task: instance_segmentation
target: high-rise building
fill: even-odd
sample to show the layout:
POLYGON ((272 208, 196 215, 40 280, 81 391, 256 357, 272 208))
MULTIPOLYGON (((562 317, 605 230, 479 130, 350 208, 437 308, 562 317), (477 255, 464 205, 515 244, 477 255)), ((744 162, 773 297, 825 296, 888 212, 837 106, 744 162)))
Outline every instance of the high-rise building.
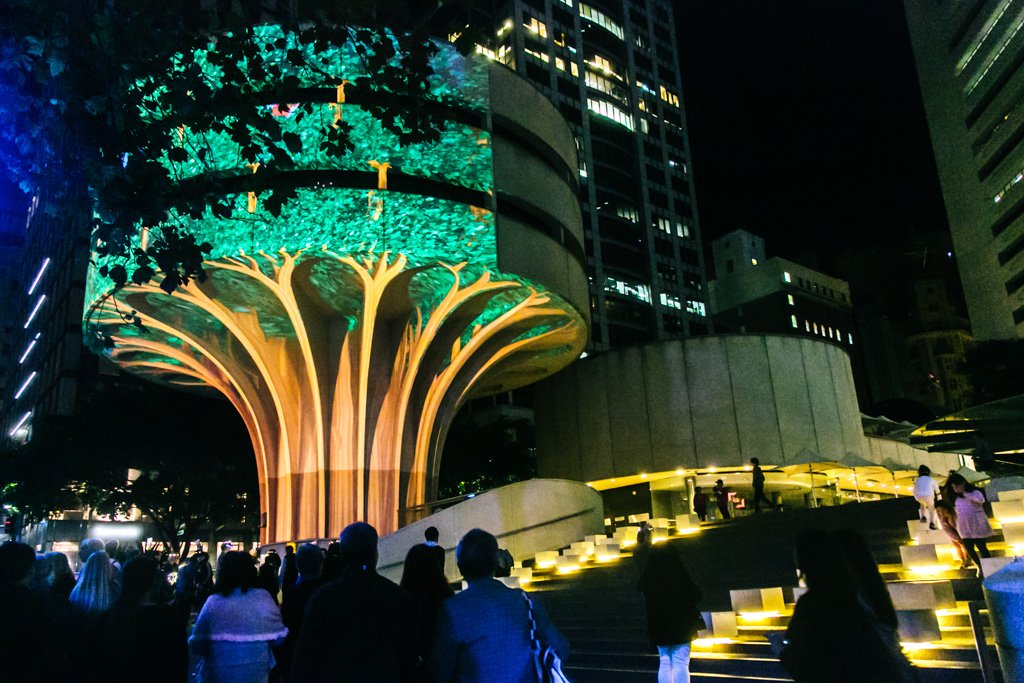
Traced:
POLYGON ((73 217, 67 213, 46 210, 47 192, 42 188, 30 201, 28 212, 20 261, 12 276, 15 286, 8 303, 10 317, 13 321, 9 338, 11 352, 7 357, 7 392, 4 397, 2 419, 3 437, 21 440, 29 436, 35 418, 44 415, 72 415, 79 399, 79 382, 84 374, 94 378, 99 359, 83 348, 81 319, 86 271, 89 259, 88 240, 89 223, 86 216, 73 217))
POLYGON ((13 401, 11 385, 15 380, 12 366, 17 365, 17 358, 14 344, 16 324, 15 316, 21 285, 20 276, 26 217, 25 207, 18 201, 16 189, 12 187, 9 197, 6 192, 0 199, 0 415, 4 414, 8 405, 13 401))
POLYGON ((974 335, 979 340, 1024 338, 1024 5, 1018 0, 934 0, 929 2, 906 0, 905 7, 936 161, 974 335))
POLYGON ((676 336, 704 334, 712 330, 706 310, 706 285, 684 110, 677 46, 671 4, 664 0, 511 0, 496 3, 494 16, 474 18, 490 37, 477 51, 505 64, 530 81, 557 106, 575 134, 579 153, 578 179, 585 231, 585 256, 590 283, 592 315, 592 349, 596 350, 676 336))

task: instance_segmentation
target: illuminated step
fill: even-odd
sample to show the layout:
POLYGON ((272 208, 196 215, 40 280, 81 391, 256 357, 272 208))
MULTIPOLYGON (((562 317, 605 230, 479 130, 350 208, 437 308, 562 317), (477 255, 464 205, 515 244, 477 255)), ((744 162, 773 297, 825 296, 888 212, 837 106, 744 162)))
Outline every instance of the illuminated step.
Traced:
POLYGON ((700 521, 698 516, 694 514, 687 514, 685 515, 677 515, 675 518, 676 533, 680 534, 693 533, 700 530, 700 521))
POLYGON ((570 547, 573 553, 583 558, 588 558, 594 555, 595 545, 592 541, 583 541, 572 543, 570 547))
POLYGON ((904 545, 899 547, 902 565, 912 571, 924 574, 932 574, 957 568, 960 564, 953 546, 947 542, 940 545, 934 544, 912 545, 904 545))
POLYGON ((1013 499, 1003 500, 1001 496, 1000 501, 992 502, 991 504, 994 517, 1004 525, 1020 522, 1024 522, 1024 500, 1020 499, 1013 499))
POLYGON ((1006 490, 998 493, 998 501, 1008 501, 1017 500, 1024 501, 1024 489, 1017 489, 1013 490, 1006 490))
POLYGON ((610 541, 599 544, 595 549, 595 561, 599 563, 611 562, 621 557, 620 544, 610 541))
POLYGON ((730 597, 733 611, 743 616, 750 615, 752 619, 754 615, 777 615, 785 611, 785 601, 782 587, 770 587, 768 588, 761 588, 730 590, 730 597))
POLYGON ((989 558, 981 558, 981 567, 983 575, 987 577, 997 572, 1013 562, 1014 557, 993 557, 989 558))
POLYGON ((957 604, 954 596, 952 582, 947 580, 891 582, 887 585, 895 610, 926 610, 957 609, 957 604))
POLYGON ((698 638, 705 639, 730 638, 736 637, 738 633, 737 617, 735 612, 709 612, 701 613, 707 628, 698 632, 698 638))
POLYGON ((559 556, 559 551, 542 551, 535 554, 534 561, 535 568, 540 569, 549 569, 555 567, 559 556))

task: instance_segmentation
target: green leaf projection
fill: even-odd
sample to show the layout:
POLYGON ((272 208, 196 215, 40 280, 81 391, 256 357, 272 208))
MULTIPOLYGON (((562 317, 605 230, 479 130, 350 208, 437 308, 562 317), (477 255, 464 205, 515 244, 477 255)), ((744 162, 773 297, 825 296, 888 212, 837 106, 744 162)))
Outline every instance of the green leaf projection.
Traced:
MULTIPOLYGON (((581 314, 561 296, 499 266, 491 133, 465 121, 488 125, 488 66, 459 57, 451 48, 438 46, 431 89, 408 107, 441 106, 447 117, 436 140, 407 142, 365 110, 373 105, 355 46, 318 52, 318 68, 287 73, 289 102, 270 104, 255 90, 231 101, 267 109, 267 124, 282 127, 284 148, 267 151, 268 158, 247 158, 249 129, 195 133, 178 111, 155 111, 153 118, 176 117, 181 152, 161 159, 180 192, 202 192, 206 205, 200 210, 171 210, 166 221, 141 229, 140 254, 170 235, 167 224, 209 248, 201 279, 178 287, 161 286, 161 278, 116 288, 108 275, 118 261, 98 256, 90 271, 85 322, 87 336, 111 340, 104 353, 127 369, 160 382, 221 392, 235 405, 249 430, 257 459, 262 509, 267 515, 264 542, 335 536, 345 524, 362 518, 386 534, 398 527, 399 509, 417 507, 434 495, 441 447, 455 411, 471 396, 509 390, 548 375, 580 354, 588 334, 581 314), (346 126, 350 145, 342 152, 323 143, 338 126, 346 126), (340 81, 354 83, 356 102, 340 81)), ((284 61, 293 45, 288 35, 273 27, 258 31, 258 49, 280 50, 284 61)), ((211 87, 228 89, 231 70, 212 55, 199 55, 211 87)))

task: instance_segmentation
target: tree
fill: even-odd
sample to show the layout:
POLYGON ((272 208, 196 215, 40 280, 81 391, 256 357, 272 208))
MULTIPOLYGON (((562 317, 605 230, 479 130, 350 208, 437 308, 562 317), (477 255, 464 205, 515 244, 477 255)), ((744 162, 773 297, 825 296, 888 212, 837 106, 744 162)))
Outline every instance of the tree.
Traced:
MULTIPOLYGON (((314 0, 266 0, 262 2, 168 0, 158 3, 117 0, 8 0, 0 17, 0 135, 15 151, 1 159, 28 193, 49 188, 44 210, 91 219, 97 257, 108 257, 101 271, 117 285, 146 282, 160 274, 162 287, 169 292, 204 275, 202 261, 212 248, 189 234, 188 223, 210 209, 216 216, 229 217, 234 209, 225 195, 237 180, 219 173, 210 150, 213 137, 226 136, 238 145, 243 164, 259 165, 261 203, 275 216, 295 195, 295 188, 272 183, 275 173, 288 171, 308 143, 281 124, 279 103, 301 101, 288 115, 312 121, 319 113, 299 95, 310 81, 344 87, 347 101, 357 101, 404 143, 437 139, 440 127, 435 110, 420 103, 433 71, 430 61, 438 49, 431 38, 451 36, 464 52, 474 43, 463 19, 466 2, 417 0, 322 2, 314 0), (353 45, 368 74, 346 84, 330 56, 334 47, 353 45), (185 180, 185 167, 198 167, 201 171, 185 180)), ((329 118, 318 123, 322 132, 316 142, 328 156, 343 157, 349 149, 347 125, 329 118)), ((130 311, 125 319, 142 324, 130 311)))
POLYGON ((117 381, 98 387, 84 402, 83 408, 75 418, 49 418, 34 425, 34 438, 24 446, 0 458, 0 503, 13 505, 31 522, 62 511, 90 507, 103 514, 126 515, 133 507, 141 511, 158 528, 162 542, 179 553, 202 531, 228 524, 257 526, 259 497, 251 443, 237 414, 225 401, 185 395, 172 390, 131 381, 117 381))

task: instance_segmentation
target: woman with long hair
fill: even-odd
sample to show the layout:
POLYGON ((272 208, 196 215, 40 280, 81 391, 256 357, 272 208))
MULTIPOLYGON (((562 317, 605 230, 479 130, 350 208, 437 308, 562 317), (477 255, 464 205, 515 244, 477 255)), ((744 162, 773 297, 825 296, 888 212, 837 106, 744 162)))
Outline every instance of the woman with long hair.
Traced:
POLYGON ((846 555, 858 555, 857 551, 845 553, 839 536, 818 530, 803 530, 798 537, 796 551, 797 567, 809 590, 798 601, 788 627, 780 657, 782 665, 797 683, 818 682, 826 678, 836 683, 859 683, 870 680, 882 680, 892 683, 903 683, 915 680, 914 671, 901 651, 893 629, 884 622, 890 620, 886 606, 875 599, 871 572, 864 572, 868 581, 851 567, 846 555))
POLYGON ((961 562, 961 569, 968 568, 971 563, 966 550, 964 543, 957 530, 957 518, 954 506, 943 500, 936 503, 936 516, 939 522, 940 527, 945 533, 954 547, 961 562))
POLYGON ((214 593, 208 598, 199 614, 189 641, 192 653, 201 660, 198 675, 198 683, 265 683, 274 664, 271 648, 281 643, 287 634, 277 606, 267 591, 257 588, 257 574, 253 557, 246 552, 232 551, 220 555, 214 593))
POLYGON ((48 581, 51 592, 66 602, 77 583, 68 558, 63 552, 51 551, 44 554, 50 566, 48 581))
POLYGON ((114 569, 106 552, 101 550, 93 553, 80 573, 76 584, 69 597, 69 601, 72 607, 76 612, 92 617, 99 617, 106 613, 113 605, 116 599, 113 577, 114 569))
POLYGON ((956 527, 968 555, 978 568, 978 576, 982 577, 981 558, 991 557, 986 540, 994 534, 983 506, 986 500, 984 494, 960 475, 950 475, 951 486, 955 494, 956 527))
POLYGON ((421 543, 410 548, 405 559, 400 585, 411 595, 416 605, 419 621, 421 654, 429 653, 432 645, 436 622, 437 612, 442 602, 453 594, 436 556, 429 546, 421 543))

